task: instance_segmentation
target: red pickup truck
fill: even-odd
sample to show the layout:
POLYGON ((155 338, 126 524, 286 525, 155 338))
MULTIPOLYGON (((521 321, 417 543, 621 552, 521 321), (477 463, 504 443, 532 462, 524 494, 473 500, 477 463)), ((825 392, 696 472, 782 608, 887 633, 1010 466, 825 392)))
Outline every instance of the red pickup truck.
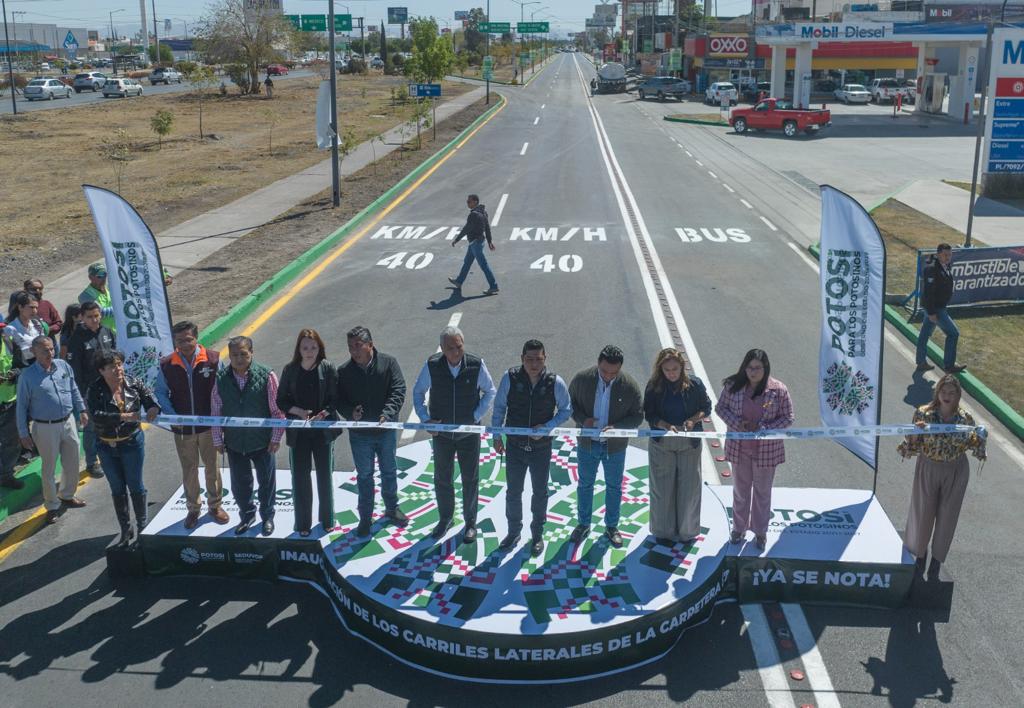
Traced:
POLYGON ((830 111, 826 109, 804 109, 794 108, 791 101, 773 98, 766 98, 749 108, 735 108, 730 114, 729 123, 738 134, 752 129, 769 130, 782 130, 787 137, 795 137, 800 130, 810 135, 820 129, 831 125, 830 111))

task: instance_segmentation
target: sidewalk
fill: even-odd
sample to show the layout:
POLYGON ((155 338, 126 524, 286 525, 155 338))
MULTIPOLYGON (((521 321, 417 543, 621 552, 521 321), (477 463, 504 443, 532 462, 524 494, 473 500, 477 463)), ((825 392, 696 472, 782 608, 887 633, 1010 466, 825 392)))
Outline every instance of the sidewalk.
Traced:
MULTIPOLYGON (((195 217, 156 235, 163 263, 172 275, 179 273, 331 186, 331 161, 330 157, 314 166, 268 185, 230 203, 195 217)), ((341 163, 341 180, 398 148, 403 140, 401 125, 383 134, 384 143, 369 141, 361 143, 341 163)), ((87 268, 81 268, 46 284, 47 299, 59 305, 77 301, 77 296, 88 283, 87 268)), ((437 121, 442 121, 483 97, 485 88, 479 87, 437 106, 437 121)), ((103 256, 97 242, 96 259, 103 256)))
MULTIPOLYGON (((892 197, 898 201, 932 218, 948 225, 966 234, 970 197, 970 192, 937 180, 917 180, 892 197)), ((988 245, 997 246, 1017 245, 1024 243, 1024 212, 998 202, 983 197, 977 200, 973 227, 971 236, 988 245)))

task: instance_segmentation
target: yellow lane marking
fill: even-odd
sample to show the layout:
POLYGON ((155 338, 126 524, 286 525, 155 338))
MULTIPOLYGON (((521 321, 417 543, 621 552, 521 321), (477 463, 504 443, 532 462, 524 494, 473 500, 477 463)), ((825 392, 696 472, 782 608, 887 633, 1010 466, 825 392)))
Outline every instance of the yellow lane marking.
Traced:
MULTIPOLYGON (((46 509, 41 505, 34 513, 11 531, 0 545, 0 564, 21 545, 20 544, 45 526, 46 509)), ((91 477, 87 474, 83 473, 80 477, 78 487, 82 488, 91 477)))

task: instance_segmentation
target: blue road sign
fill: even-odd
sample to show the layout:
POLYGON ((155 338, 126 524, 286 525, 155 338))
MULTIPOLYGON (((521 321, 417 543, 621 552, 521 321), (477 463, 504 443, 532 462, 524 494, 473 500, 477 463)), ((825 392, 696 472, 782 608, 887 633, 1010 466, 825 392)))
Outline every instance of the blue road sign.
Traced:
POLYGON ((428 83, 424 84, 412 83, 409 86, 409 93, 410 97, 441 97, 441 84, 432 84, 428 83))

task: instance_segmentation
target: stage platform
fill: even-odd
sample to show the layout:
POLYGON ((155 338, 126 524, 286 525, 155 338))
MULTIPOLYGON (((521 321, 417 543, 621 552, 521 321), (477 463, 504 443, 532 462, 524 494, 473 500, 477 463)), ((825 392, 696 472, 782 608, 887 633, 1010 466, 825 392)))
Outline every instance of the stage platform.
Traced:
MULTIPOLYGON (((232 525, 218 526, 207 518, 191 532, 182 527, 186 512, 182 490, 149 522, 141 541, 147 572, 154 575, 197 574, 284 580, 311 585, 326 595, 345 628, 401 661, 432 673, 477 681, 520 682, 570 681, 622 671, 665 655, 686 629, 708 618, 717 602, 774 600, 888 607, 902 605, 910 590, 914 564, 877 500, 864 490, 776 489, 773 494, 773 514, 766 552, 759 554, 751 537, 745 545, 729 544, 731 486, 704 486, 700 537, 691 545, 659 545, 648 532, 647 452, 637 447, 628 448, 619 528, 625 542, 621 550, 610 547, 599 523, 581 545, 572 544, 568 538, 575 524, 576 459, 574 438, 557 438, 552 458, 544 555, 531 559, 525 544, 507 554, 496 549, 506 531, 504 470, 487 437, 481 451, 478 532, 475 544, 461 544, 461 519, 439 543, 428 536, 438 520, 429 440, 399 449, 399 496, 411 523, 403 530, 382 523, 380 497, 371 537, 356 537, 356 479, 353 472, 335 472, 336 529, 324 535, 320 526, 305 540, 293 532, 292 482, 288 470, 278 471, 276 529, 272 538, 258 536, 258 525, 244 536, 234 536, 238 510, 228 490, 224 504, 232 525)), ((600 478, 595 489, 595 520, 602 517, 605 491, 600 478)), ((529 482, 523 501, 529 524, 529 482)))

